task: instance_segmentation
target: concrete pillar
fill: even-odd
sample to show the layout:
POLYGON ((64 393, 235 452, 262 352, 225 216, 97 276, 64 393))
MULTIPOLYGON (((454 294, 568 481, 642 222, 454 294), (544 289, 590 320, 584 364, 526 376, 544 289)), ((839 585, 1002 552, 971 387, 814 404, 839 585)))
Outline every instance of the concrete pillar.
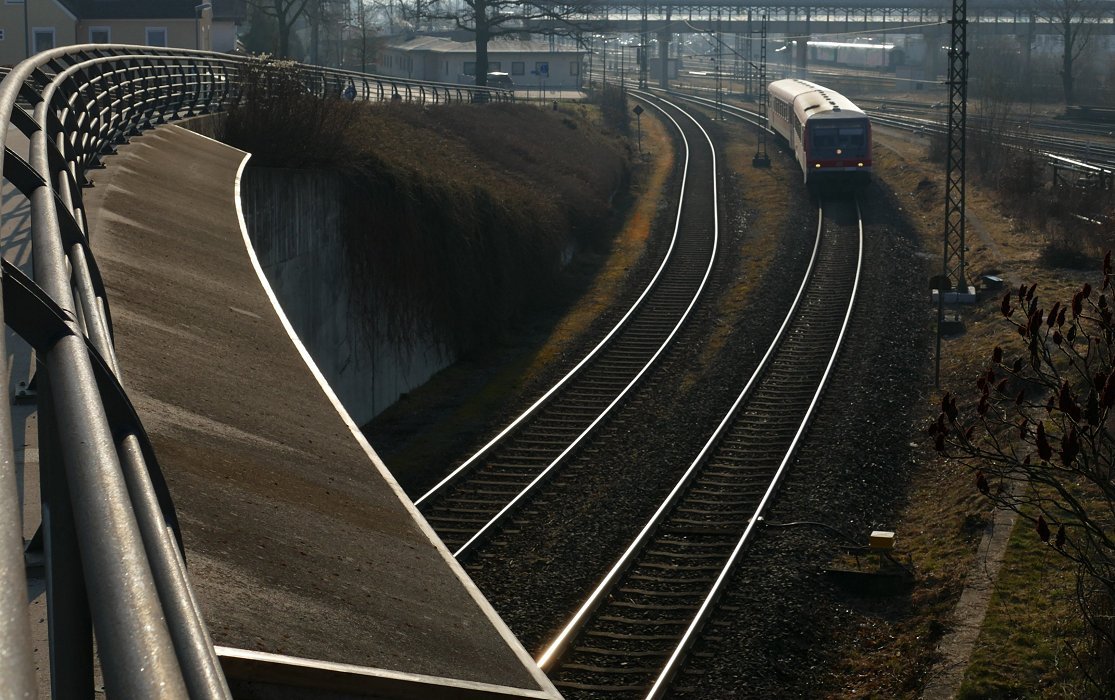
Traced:
POLYGON ((663 29, 658 32, 657 36, 658 40, 659 78, 659 87, 665 89, 669 89, 669 50, 672 34, 671 30, 663 29))
POLYGON ((1034 13, 1030 12, 1028 17, 1028 21, 1026 25, 1026 32, 1024 36, 1020 37, 1022 48, 1024 64, 1024 84, 1031 86, 1033 85, 1032 60, 1032 51, 1036 38, 1036 19, 1034 13))
POLYGON ((926 33, 927 50, 926 59, 926 78, 933 81, 944 81, 947 77, 949 65, 948 60, 948 48, 951 44, 951 27, 947 24, 934 28, 927 28, 926 33))
POLYGON ((796 39, 795 54, 795 68, 797 73, 803 75, 807 72, 808 66, 808 36, 801 36, 796 39))
POLYGON ((798 40, 795 63, 798 73, 806 76, 808 68, 808 44, 811 32, 811 9, 806 7, 806 14, 804 30, 798 40))

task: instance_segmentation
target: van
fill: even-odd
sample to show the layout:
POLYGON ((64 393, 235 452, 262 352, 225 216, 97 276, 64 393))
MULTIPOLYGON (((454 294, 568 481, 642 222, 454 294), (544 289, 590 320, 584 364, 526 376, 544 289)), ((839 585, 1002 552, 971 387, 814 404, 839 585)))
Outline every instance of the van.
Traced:
POLYGON ((502 89, 512 91, 514 90, 514 84, 509 74, 504 72, 489 72, 487 75, 487 86, 493 88, 502 89))

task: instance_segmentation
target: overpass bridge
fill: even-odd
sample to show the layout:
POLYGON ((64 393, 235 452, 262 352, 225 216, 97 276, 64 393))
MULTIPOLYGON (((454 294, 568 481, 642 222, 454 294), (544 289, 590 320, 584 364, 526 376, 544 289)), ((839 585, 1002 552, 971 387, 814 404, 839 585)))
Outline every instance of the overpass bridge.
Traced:
MULTIPOLYGON (((92 697, 97 686, 114 698, 349 697, 558 698, 556 691, 412 506, 333 393, 279 306, 246 236, 237 193, 249 155, 170 122, 205 130, 205 122, 236 98, 240 76, 261 66, 250 59, 188 51, 97 45, 50 50, 17 66, 0 85, 0 112, 5 138, 2 282, 6 395, 0 408, 0 697, 92 697)), ((339 71, 303 68, 298 77, 309 91, 337 94, 351 79, 365 98, 436 102, 476 100, 475 89, 405 81, 388 82, 339 71)), ((484 100, 503 100, 507 94, 485 89, 484 100)))
MULTIPOLYGON (((940 0, 808 0, 801 2, 770 0, 739 2, 720 0, 592 0, 574 20, 581 31, 589 36, 591 46, 606 46, 608 36, 631 36, 647 51, 637 51, 629 61, 656 60, 657 69, 641 68, 654 74, 649 78, 661 87, 668 87, 667 65, 671 57, 682 55, 681 45, 695 36, 718 37, 717 41, 750 62, 757 53, 751 51, 765 17, 769 38, 794 42, 793 64, 802 69, 807 68, 807 41, 849 41, 856 37, 920 35, 928 48, 949 45, 952 3, 940 0)), ((1058 16, 1040 11, 1038 3, 1007 0, 973 0, 967 3, 969 47, 984 37, 1018 37, 1020 50, 1028 57, 1037 40, 1048 46, 1062 41, 1058 16)), ((1115 0, 1098 0, 1086 19, 1092 36, 1109 37, 1115 34, 1115 0)), ((924 59, 917 61, 923 75, 933 77, 944 74, 946 63, 943 51, 927 51, 924 59)), ((709 55, 716 54, 715 41, 705 42, 709 55)), ((555 24, 542 22, 539 29, 552 30, 555 24)))
MULTIPOLYGON (((766 16, 773 31, 789 36, 807 36, 813 33, 835 33, 853 31, 902 32, 948 22, 951 18, 951 3, 931 0, 808 0, 804 2, 787 2, 776 0, 739 2, 711 0, 630 0, 588 2, 577 7, 585 9, 573 18, 577 25, 593 30, 636 33, 669 30, 684 33, 684 29, 705 31, 743 32, 766 16)), ((1033 24, 1040 34, 1056 33, 1055 20, 1039 11, 1038 4, 1005 0, 974 0, 967 3, 968 23, 982 27, 993 25, 996 30, 1016 32, 1033 24)), ((1109 34, 1115 31, 1115 0, 1101 0, 1096 3, 1092 22, 1095 30, 1109 34)))

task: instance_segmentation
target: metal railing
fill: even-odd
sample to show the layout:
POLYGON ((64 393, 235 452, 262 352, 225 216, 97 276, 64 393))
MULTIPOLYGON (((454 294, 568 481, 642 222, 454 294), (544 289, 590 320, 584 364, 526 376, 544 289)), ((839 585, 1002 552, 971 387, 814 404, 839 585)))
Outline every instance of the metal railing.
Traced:
MULTIPOLYGON (((128 46, 84 45, 43 52, 14 67, 0 85, 0 125, 7 136, 2 162, 4 178, 29 201, 33 280, 5 260, 2 271, 3 320, 35 350, 42 524, 34 541, 42 549, 47 596, 52 694, 56 697, 92 697, 94 676, 93 633, 104 686, 110 697, 228 698, 230 693, 189 583, 173 504, 145 431, 121 383, 115 352, 109 303, 89 242, 89 230, 81 193, 87 172, 130 136, 161 123, 219 111, 238 95, 238 78, 261 65, 258 59, 199 52, 128 46), (27 157, 21 155, 18 134, 27 138, 27 157)), ((0 641, 0 697, 35 697, 37 686, 27 608, 27 580, 9 402, 0 400, 0 641)), ((338 95, 351 83, 360 99, 438 103, 512 100, 507 91, 376 77, 345 71, 294 65, 307 90, 321 96, 338 95)), ((0 385, 11 396, 6 374, 0 385)), ((0 336, 0 357, 8 354, 0 336)))

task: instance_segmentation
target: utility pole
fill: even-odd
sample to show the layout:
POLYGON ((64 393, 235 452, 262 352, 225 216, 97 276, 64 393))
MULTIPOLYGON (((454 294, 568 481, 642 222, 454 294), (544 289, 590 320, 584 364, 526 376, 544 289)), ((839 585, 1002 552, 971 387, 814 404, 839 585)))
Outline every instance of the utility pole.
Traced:
POLYGON ((968 53, 966 49, 966 0, 953 0, 953 14, 951 22, 951 39, 948 84, 949 89, 948 148, 946 167, 945 238, 943 274, 958 292, 966 292, 967 284, 965 265, 965 174, 967 65, 968 53))
POLYGON ((767 28, 767 14, 762 15, 760 34, 760 55, 758 91, 759 97, 758 101, 760 116, 764 122, 758 127, 757 148, 753 161, 753 167, 769 167, 771 163, 766 147, 767 139, 767 130, 769 122, 769 95, 766 82, 767 28))
POLYGON ((965 174, 967 65, 968 53, 966 49, 966 0, 953 0, 948 81, 950 99, 948 117, 944 235, 944 250, 942 274, 938 279, 938 309, 935 368, 935 382, 939 387, 942 324, 944 320, 944 297, 947 292, 954 291, 955 298, 959 299, 969 291, 965 267, 965 174))
POLYGON ((716 58, 715 62, 716 72, 715 82, 716 90, 716 120, 723 120, 723 96, 722 81, 723 59, 723 46, 721 28, 721 10, 718 6, 716 18, 716 58))
POLYGON ((641 45, 639 49, 639 78, 638 82, 639 88, 644 90, 648 88, 648 73, 649 69, 648 48, 648 4, 649 0, 644 0, 642 9, 641 40, 641 45))

